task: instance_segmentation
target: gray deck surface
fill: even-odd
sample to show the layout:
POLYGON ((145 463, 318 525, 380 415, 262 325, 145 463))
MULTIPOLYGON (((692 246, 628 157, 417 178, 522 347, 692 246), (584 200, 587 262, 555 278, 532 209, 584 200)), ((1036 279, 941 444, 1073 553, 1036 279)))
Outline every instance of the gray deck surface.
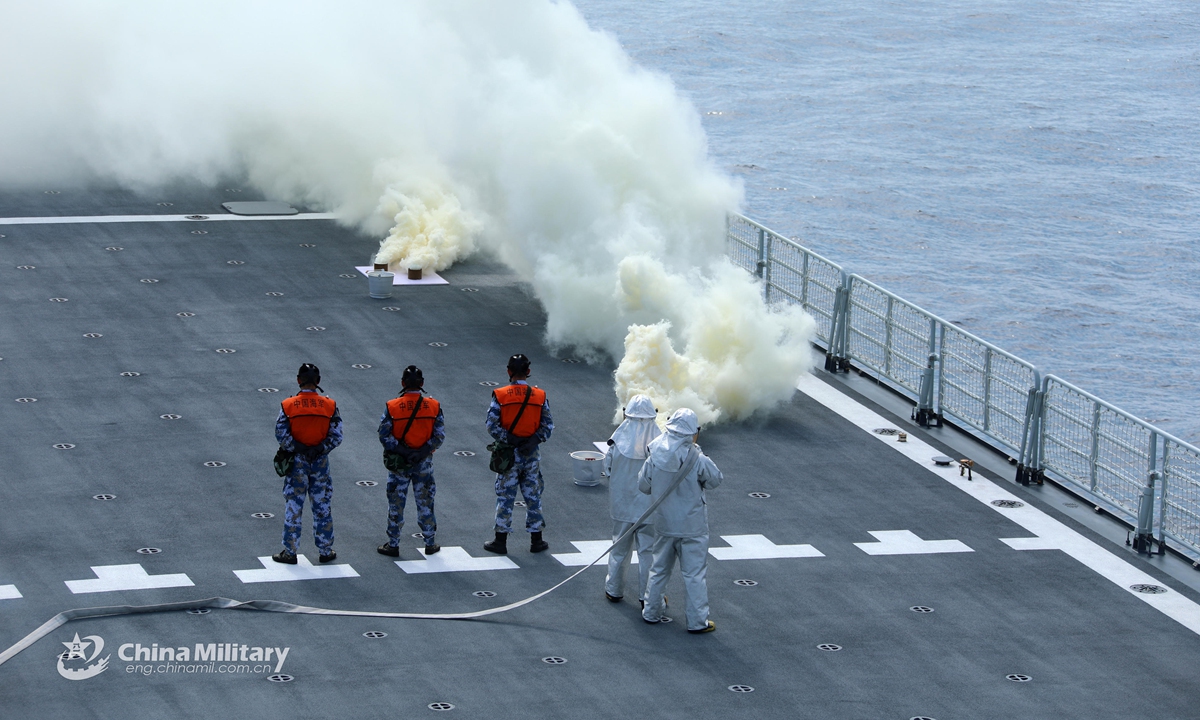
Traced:
MULTIPOLYGON (((573 486, 569 456, 612 432, 611 366, 565 363, 541 346, 544 314, 525 288, 498 265, 480 257, 443 272, 447 286, 397 287, 391 300, 372 300, 354 266, 365 264, 378 243, 328 221, 244 222, 0 226, 0 427, 4 428, 0 538, 0 585, 15 584, 24 597, 0 601, 0 650, 64 609, 225 597, 361 610, 459 612, 508 603, 542 590, 574 571, 551 556, 575 551, 569 541, 603 540, 611 529, 605 489, 573 486), (494 500, 483 419, 490 390, 479 383, 504 380, 504 360, 515 351, 533 358, 533 381, 548 392, 557 428, 542 453, 549 552, 530 556, 523 532, 512 536, 510 557, 521 569, 408 575, 374 549, 385 538, 386 502, 376 425, 405 365, 416 363, 445 410, 448 441, 436 457, 438 541, 480 558, 491 534, 494 500), (361 577, 244 585, 232 571, 261 567, 256 558, 278 551, 283 503, 272 465, 274 419, 301 362, 317 363, 345 421, 345 443, 331 455, 336 551, 361 577), (90 567, 133 563, 154 574, 186 573, 196 586, 73 595, 63 581, 92 578, 90 567)), ((0 668, 0 715, 13 718, 337 717, 608 718, 1188 718, 1200 713, 1200 638, 1060 551, 1015 551, 998 540, 1029 533, 894 452, 801 393, 759 422, 705 429, 700 444, 725 472, 726 484, 709 495, 713 547, 725 546, 719 535, 762 534, 777 544, 813 544, 825 558, 709 561, 709 592, 717 633, 695 637, 684 632, 681 584, 671 581, 673 624, 644 625, 630 591, 621 605, 604 601, 599 567, 530 606, 479 621, 388 620, 224 611, 127 616, 69 622, 0 668), (292 647, 282 670, 296 679, 283 685, 256 675, 139 675, 116 654, 124 642, 181 646, 221 642, 292 647), (974 553, 869 557, 852 543, 873 541, 868 531, 903 529, 927 539, 958 539, 974 553), (95 678, 74 682, 59 677, 55 658, 75 634, 103 636, 112 665, 95 678), (447 714, 427 709, 435 701, 455 705, 447 714), (1027 673, 1031 683, 1006 681, 1009 673, 1027 673)), ((63 190, 0 194, 0 216, 222 213, 221 201, 260 199, 251 194, 182 187, 147 199, 117 190, 63 190)), ((1007 489, 1091 537, 1099 537, 1004 477, 1007 489)), ((1099 538, 1113 552, 1155 574, 1153 566, 1099 538)), ((300 547, 316 561, 308 524, 300 547)), ((421 560, 412 539, 400 560, 421 560)), ((418 530, 410 500, 405 534, 418 530)), ((1163 576, 1177 593, 1196 594, 1163 576)))

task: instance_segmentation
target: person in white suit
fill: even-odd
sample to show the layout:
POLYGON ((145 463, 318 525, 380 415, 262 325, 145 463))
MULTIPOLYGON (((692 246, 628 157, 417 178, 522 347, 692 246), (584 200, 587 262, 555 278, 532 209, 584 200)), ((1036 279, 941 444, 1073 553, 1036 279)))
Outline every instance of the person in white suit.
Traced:
POLYGON ((705 490, 717 487, 723 479, 721 472, 695 443, 699 429, 697 417, 691 409, 680 408, 668 420, 665 432, 648 445, 648 457, 639 475, 639 491, 651 496, 653 503, 663 498, 653 516, 656 536, 642 619, 648 623, 658 623, 662 616, 664 592, 677 558, 684 581, 687 628, 689 633, 705 633, 715 631, 715 623, 710 622, 706 580, 709 540, 705 490))
POLYGON ((639 394, 631 398, 624 410, 624 420, 609 439, 604 464, 609 479, 610 501, 614 546, 610 552, 605 587, 606 598, 611 602, 620 602, 623 596, 624 575, 630 563, 631 553, 635 543, 639 564, 638 599, 644 604, 655 535, 649 519, 635 525, 651 504, 651 498, 638 490, 638 477, 648 453, 648 445, 661 434, 655 420, 657 413, 651 398, 639 394))

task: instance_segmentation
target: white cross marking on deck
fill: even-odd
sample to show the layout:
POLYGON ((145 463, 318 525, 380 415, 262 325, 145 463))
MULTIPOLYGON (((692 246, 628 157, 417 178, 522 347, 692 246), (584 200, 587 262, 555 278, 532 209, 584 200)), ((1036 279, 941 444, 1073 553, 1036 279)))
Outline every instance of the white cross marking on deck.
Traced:
MULTIPOLYGON (((612 544, 612 540, 603 540, 599 541, 570 541, 580 552, 574 553, 556 553, 551 555, 566 567, 579 567, 586 566, 597 560, 612 544)), ((631 564, 637 564, 638 560, 636 551, 630 551, 631 564)))
POLYGON ((914 533, 908 530, 895 530, 891 531, 868 531, 869 534, 877 538, 878 542, 864 542, 854 543, 857 547, 870 555, 900 555, 974 552, 971 548, 958 540, 922 540, 914 533))
POLYGON ((0 585, 0 599, 17 599, 23 597, 16 587, 15 585, 0 585))
POLYGON ((516 563, 504 556, 472 557, 461 546, 443 547, 436 555, 426 556, 424 560, 408 561, 395 561, 396 565, 407 574, 460 572, 494 570, 520 569, 516 563))
POLYGON ((257 557, 264 569, 235 570, 234 573, 243 583, 284 582, 321 579, 330 579, 359 577, 358 573, 348 564, 339 564, 315 566, 303 555, 297 555, 297 565, 277 563, 269 556, 257 557))
POLYGON ((141 564, 132 564, 101 566, 91 566, 98 579, 70 580, 64 582, 73 594, 177 587, 192 587, 195 583, 185 574, 149 575, 141 564))
POLYGON ((761 534, 750 534, 748 535, 726 535, 720 536, 730 547, 709 548, 709 553, 718 560, 744 560, 790 558, 823 557, 825 555, 811 545, 806 544, 788 545, 777 545, 761 534))

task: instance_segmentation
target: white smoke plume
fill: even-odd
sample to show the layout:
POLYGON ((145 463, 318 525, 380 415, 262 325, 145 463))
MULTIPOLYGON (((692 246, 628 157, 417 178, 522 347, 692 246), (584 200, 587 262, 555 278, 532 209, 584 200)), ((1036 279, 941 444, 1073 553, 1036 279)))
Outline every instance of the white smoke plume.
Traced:
POLYGON ((239 175, 268 196, 334 212, 345 222, 384 239, 376 260, 441 270, 479 248, 489 250, 531 284, 549 317, 545 340, 552 349, 571 347, 588 356, 621 358, 615 385, 619 404, 635 392, 648 392, 664 411, 688 404, 706 421, 741 418, 789 397, 798 377, 808 369, 812 321, 798 311, 766 309, 751 278, 722 259, 725 211, 740 203, 741 186, 711 164, 698 114, 665 77, 636 67, 611 36, 591 30, 577 10, 566 2, 215 2, 195 3, 113 2, 4 3, 0 8, 0 68, 0 187, 108 181, 145 191, 179 179, 208 182, 239 175))
POLYGON ((459 259, 469 256, 475 249, 474 236, 481 231, 481 224, 465 213, 457 197, 434 185, 429 185, 421 191, 405 194, 389 186, 380 202, 380 213, 393 218, 394 225, 374 258, 374 262, 398 266, 404 269, 431 269, 436 271, 446 269, 459 259))

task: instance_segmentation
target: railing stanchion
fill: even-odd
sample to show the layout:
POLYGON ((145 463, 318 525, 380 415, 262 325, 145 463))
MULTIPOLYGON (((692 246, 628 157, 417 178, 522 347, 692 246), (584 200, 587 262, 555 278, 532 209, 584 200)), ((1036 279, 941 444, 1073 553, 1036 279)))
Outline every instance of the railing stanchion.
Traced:
POLYGON ((1136 533, 1132 545, 1134 550, 1139 553, 1151 554, 1153 539, 1153 510, 1155 491, 1155 483, 1160 474, 1156 467, 1158 434, 1151 431, 1149 443, 1147 482, 1141 489, 1139 498, 1136 533))
POLYGON ((849 363, 846 351, 846 330, 850 308, 849 296, 850 292, 849 287, 850 281, 848 275, 843 271, 841 275, 841 282, 837 290, 833 314, 831 322, 829 350, 826 356, 825 369, 830 372, 844 372, 849 370, 849 363))
POLYGON ((1042 467, 1038 462, 1038 450, 1042 444, 1042 413, 1045 405, 1042 401, 1042 380, 1037 371, 1033 371, 1033 385, 1025 403, 1025 426, 1021 431, 1021 454, 1016 457, 1016 480, 1021 485, 1027 485, 1034 481, 1038 486, 1043 483, 1042 467))
POLYGON ((763 233, 765 238, 763 242, 763 258, 760 262, 760 275, 764 281, 764 300, 768 305, 771 300, 772 272, 771 274, 773 239, 773 233, 763 233))

